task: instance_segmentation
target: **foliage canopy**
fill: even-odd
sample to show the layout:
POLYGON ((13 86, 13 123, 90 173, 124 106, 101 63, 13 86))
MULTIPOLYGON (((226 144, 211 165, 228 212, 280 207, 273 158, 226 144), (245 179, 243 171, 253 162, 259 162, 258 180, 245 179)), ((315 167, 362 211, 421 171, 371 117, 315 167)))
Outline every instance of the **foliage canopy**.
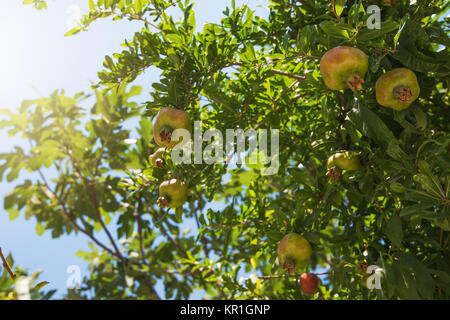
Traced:
MULTIPOLYGON (((91 264, 91 274, 84 279, 81 290, 68 290, 67 299, 97 298, 102 299, 132 299, 187 298, 198 288, 214 299, 310 299, 300 291, 295 277, 287 277, 277 261, 276 247, 281 238, 290 231, 301 234, 312 244, 313 252, 307 270, 327 269, 320 290, 313 298, 336 299, 450 299, 450 204, 449 200, 450 120, 449 103, 450 66, 448 0, 396 0, 392 6, 384 6, 381 1, 270 0, 268 17, 257 17, 248 6, 226 8, 220 23, 207 23, 196 33, 193 2, 157 0, 89 0, 90 12, 83 17, 80 25, 66 34, 72 35, 95 27, 94 21, 104 18, 139 20, 144 25, 124 45, 124 50, 106 58, 92 94, 81 93, 71 97, 58 90, 48 97, 24 101, 17 112, 5 111, 0 127, 31 142, 29 149, 18 148, 0 155, 0 178, 15 182, 22 170, 38 173, 39 179, 25 179, 3 200, 12 220, 20 214, 38 221, 37 233, 50 232, 54 238, 75 232, 85 234, 92 242, 91 251, 77 254, 91 264), (158 147, 153 141, 151 120, 161 108, 169 106, 187 111, 192 121, 202 119, 202 129, 280 129, 280 166, 277 175, 261 175, 258 165, 232 169, 225 164, 169 164, 165 169, 154 168, 149 157, 158 147), (357 47, 369 55, 369 69, 362 91, 332 91, 326 88, 320 76, 319 59, 327 50, 340 45, 357 47), (384 73, 396 67, 407 67, 416 73, 421 90, 419 98, 405 111, 395 111, 376 104, 374 83, 384 73), (188 202, 181 210, 161 209, 156 204, 159 183, 173 177, 185 181, 189 189, 188 202), (354 171, 344 171, 338 181, 330 181, 326 175, 328 156, 343 149, 358 153, 362 166, 354 171), (381 268, 381 290, 369 290, 364 286, 359 266, 375 264, 381 268), (151 67, 161 72, 159 81, 142 88, 133 85, 134 80, 151 67), (381 10, 381 29, 369 29, 366 24, 369 4, 378 4, 381 10), (136 123, 137 140, 130 144, 130 131, 123 125, 127 120, 136 123), (165 296, 159 296, 155 290, 156 281, 163 281, 165 296), (142 90, 149 94, 147 103, 135 102, 142 90), (98 233, 106 231, 110 244, 98 241, 98 233), (96 100, 88 112, 80 106, 90 99, 96 100), (195 226, 190 233, 181 229, 187 223, 195 226)), ((44 8, 44 1, 24 1, 44 8)))

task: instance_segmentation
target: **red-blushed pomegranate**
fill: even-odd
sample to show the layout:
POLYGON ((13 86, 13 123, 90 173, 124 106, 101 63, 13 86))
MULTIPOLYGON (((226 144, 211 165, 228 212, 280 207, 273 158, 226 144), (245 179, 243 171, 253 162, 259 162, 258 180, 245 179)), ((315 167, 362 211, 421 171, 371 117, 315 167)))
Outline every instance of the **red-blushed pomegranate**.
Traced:
POLYGON ((398 111, 404 110, 410 106, 410 104, 418 98, 420 92, 420 88, 415 73, 407 68, 396 68, 382 75, 377 81, 375 86, 376 94, 376 99, 379 104, 385 107, 388 107, 398 111))
POLYGON ((320 280, 317 276, 317 275, 310 273, 302 273, 300 277, 299 283, 300 289, 301 287, 302 292, 308 295, 312 295, 316 293, 320 284, 320 280))
POLYGON ((320 63, 320 71, 326 86, 332 90, 342 90, 350 88, 353 91, 358 90, 362 90, 362 83, 364 83, 364 78, 368 68, 368 57, 363 51, 357 48, 342 46, 338 46, 326 52, 322 57, 320 63))
POLYGON ((158 145, 163 147, 172 148, 183 140, 181 138, 177 141, 172 141, 172 132, 177 129, 183 129, 190 130, 191 123, 188 115, 185 111, 169 107, 165 107, 159 111, 154 120, 153 125, 153 134, 155 141, 158 145))
POLYGON ((310 255, 311 255, 312 251, 311 247, 309 243, 305 238, 298 234, 294 233, 289 233, 283 237, 278 245, 277 250, 278 256, 280 263, 285 270, 289 273, 294 273, 295 271, 304 267, 308 264, 310 255))

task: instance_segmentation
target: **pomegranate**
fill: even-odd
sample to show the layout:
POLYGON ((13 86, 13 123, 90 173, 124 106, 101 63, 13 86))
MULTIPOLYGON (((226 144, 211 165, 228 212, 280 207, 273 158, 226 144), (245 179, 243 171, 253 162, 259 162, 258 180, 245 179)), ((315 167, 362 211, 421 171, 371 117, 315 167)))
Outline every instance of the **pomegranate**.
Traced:
POLYGON ((182 110, 177 109, 169 107, 165 107, 159 111, 154 120, 153 127, 153 133, 155 141, 158 145, 163 147, 172 148, 183 140, 181 138, 177 141, 172 141, 172 132, 177 129, 183 129, 190 130, 190 120, 188 114, 182 110))
POLYGON ((362 83, 364 83, 364 77, 368 69, 368 57, 363 51, 357 48, 342 46, 338 46, 326 52, 322 57, 320 63, 320 71, 326 86, 332 90, 341 90, 349 88, 353 91, 362 89, 362 83))
POLYGON ((289 273, 293 273, 297 269, 305 267, 308 263, 312 250, 310 245, 308 241, 303 237, 298 234, 294 233, 289 233, 283 237, 278 245, 277 251, 279 260, 283 268, 289 273))
POLYGON ((410 106, 410 104, 418 98, 420 91, 416 75, 410 70, 406 68, 396 68, 382 75, 377 81, 375 86, 376 94, 376 99, 379 104, 385 107, 388 107, 398 111, 404 110, 410 106))
POLYGON ((187 188, 184 182, 176 179, 172 179, 169 181, 165 181, 160 184, 159 189, 160 196, 157 202, 160 207, 169 207, 175 209, 182 206, 186 202, 187 198, 187 188))

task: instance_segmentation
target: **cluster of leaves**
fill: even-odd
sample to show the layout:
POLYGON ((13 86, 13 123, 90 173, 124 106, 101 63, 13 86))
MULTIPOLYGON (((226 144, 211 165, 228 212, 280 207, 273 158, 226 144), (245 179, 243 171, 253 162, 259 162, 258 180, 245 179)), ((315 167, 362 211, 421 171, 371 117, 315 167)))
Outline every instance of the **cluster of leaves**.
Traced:
MULTIPOLYGON (((52 290, 45 292, 41 289, 49 282, 44 281, 36 283, 38 278, 42 271, 37 271, 29 275, 28 271, 17 266, 14 269, 15 278, 12 277, 6 268, 2 268, 0 275, 0 300, 14 300, 21 299, 44 300, 48 300, 55 294, 56 290, 52 290)), ((11 255, 8 255, 5 259, 11 268, 14 266, 14 261, 11 255)))
POLYGON ((82 93, 71 98, 57 91, 51 97, 24 102, 17 113, 9 112, 0 125, 30 141, 31 149, 19 148, 1 155, 0 176, 12 182, 23 168, 38 173, 40 178, 35 181, 28 179, 5 198, 5 208, 13 219, 23 210, 27 218, 36 217, 39 233, 49 229, 54 237, 74 231, 83 233, 99 246, 79 255, 91 263, 91 273, 80 290, 68 292, 67 298, 86 298, 91 291, 98 299, 128 298, 153 299, 159 297, 154 288, 157 281, 163 281, 166 298, 188 298, 197 287, 213 298, 304 299, 293 276, 287 278, 276 260, 276 244, 288 232, 298 232, 310 241, 314 251, 307 269, 326 268, 327 272, 318 296, 327 299, 448 299, 450 295, 450 230, 449 173, 450 160, 449 111, 450 57, 448 29, 449 19, 441 17, 449 8, 448 2, 425 0, 414 1, 398 0, 390 7, 381 6, 381 30, 370 30, 365 23, 371 16, 366 7, 382 1, 353 1, 271 0, 268 19, 256 16, 248 6, 227 8, 220 24, 208 23, 196 34, 193 7, 189 1, 99 0, 90 2, 90 13, 83 18, 81 31, 99 17, 109 16, 141 21, 144 25, 125 46, 125 50, 105 59, 95 94, 95 103, 89 114, 78 104, 90 97, 82 93), (150 117, 167 105, 187 111, 192 120, 202 120, 202 129, 247 129, 272 128, 280 130, 280 166, 277 175, 261 175, 259 165, 230 169, 226 164, 174 165, 169 161, 165 169, 153 168, 148 156, 157 149, 152 138, 150 117), (324 85, 319 73, 319 59, 328 50, 339 45, 355 46, 367 53, 370 65, 363 92, 331 92, 324 85), (400 112, 378 106, 375 99, 374 84, 381 74, 402 65, 416 72, 421 89, 420 96, 409 109, 400 112), (169 175, 185 180, 189 188, 189 203, 177 212, 156 207, 157 185, 169 175), (326 174, 326 161, 330 153, 344 149, 359 153, 362 165, 357 171, 344 172, 339 181, 328 181, 326 174), (141 91, 129 85, 150 66, 161 71, 160 81, 152 84, 149 101, 142 106, 128 100, 141 91), (375 264, 382 268, 382 290, 367 290, 359 269, 360 264, 375 264), (127 120, 136 122, 138 138, 135 142, 123 125, 127 120), (182 20, 178 22, 165 10, 175 5, 182 20), (181 231, 182 222, 196 224, 196 232, 181 231), (111 244, 103 244, 95 234, 105 231, 111 244), (54 175, 50 182, 43 169, 54 175))
POLYGON ((23 0, 23 4, 28 5, 33 5, 34 8, 38 10, 41 10, 49 8, 46 2, 47 1, 41 0, 23 0))

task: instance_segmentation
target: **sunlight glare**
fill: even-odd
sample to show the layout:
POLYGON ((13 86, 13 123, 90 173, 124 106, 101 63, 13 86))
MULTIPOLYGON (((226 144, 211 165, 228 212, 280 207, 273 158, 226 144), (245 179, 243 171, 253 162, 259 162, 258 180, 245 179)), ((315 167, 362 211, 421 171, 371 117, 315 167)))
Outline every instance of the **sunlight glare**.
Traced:
POLYGON ((11 19, 4 16, 0 16, 0 39, 2 43, 0 54, 0 94, 5 94, 17 81, 24 62, 24 38, 20 26, 11 19))

